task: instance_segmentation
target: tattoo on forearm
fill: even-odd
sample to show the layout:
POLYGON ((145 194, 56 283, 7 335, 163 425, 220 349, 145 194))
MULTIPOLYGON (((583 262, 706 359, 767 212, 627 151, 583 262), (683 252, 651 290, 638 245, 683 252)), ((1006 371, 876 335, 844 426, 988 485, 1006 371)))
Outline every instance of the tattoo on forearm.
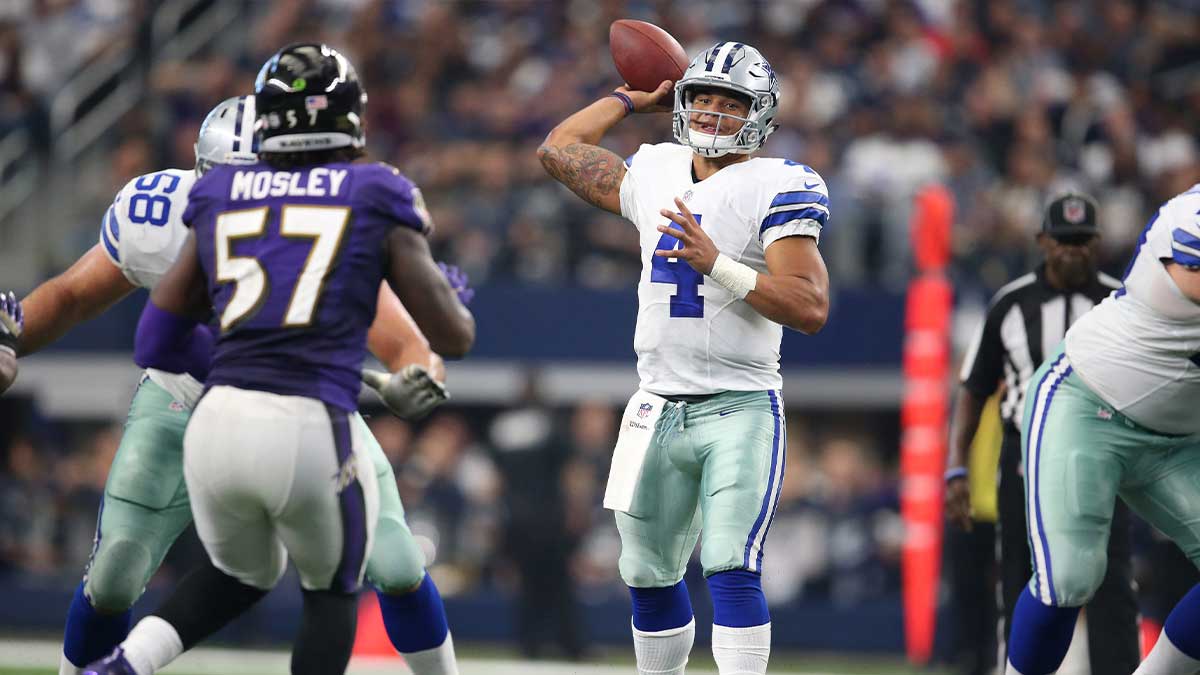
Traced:
POLYGON ((606 208, 605 199, 618 192, 625 172, 624 164, 618 155, 601 147, 580 143, 573 143, 562 147, 544 145, 539 148, 538 156, 545 169, 556 179, 589 203, 606 208))

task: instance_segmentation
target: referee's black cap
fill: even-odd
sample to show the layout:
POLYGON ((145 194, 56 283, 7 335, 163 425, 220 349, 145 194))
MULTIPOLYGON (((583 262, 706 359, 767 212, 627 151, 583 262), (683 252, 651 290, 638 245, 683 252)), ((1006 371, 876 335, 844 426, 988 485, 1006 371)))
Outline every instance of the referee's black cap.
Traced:
POLYGON ((1051 237, 1088 234, 1093 235, 1098 234, 1097 207, 1096 202, 1089 196, 1079 193, 1067 193, 1053 200, 1047 207, 1042 225, 1042 231, 1051 237))

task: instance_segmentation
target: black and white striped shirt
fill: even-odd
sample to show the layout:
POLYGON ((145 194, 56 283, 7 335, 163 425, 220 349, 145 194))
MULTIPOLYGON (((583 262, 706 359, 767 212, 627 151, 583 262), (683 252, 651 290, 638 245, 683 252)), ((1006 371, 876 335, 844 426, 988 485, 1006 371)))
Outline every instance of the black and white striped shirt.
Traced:
POLYGON ((1072 323, 1110 293, 1122 286, 1120 281, 1101 272, 1086 289, 1069 292, 1053 288, 1046 280, 1043 264, 1038 269, 1011 282, 999 290, 993 299, 984 322, 974 338, 963 362, 960 377, 963 386, 984 399, 996 391, 998 384, 1003 380, 1005 387, 1000 412, 1006 428, 1012 432, 1020 429, 1025 389, 1031 376, 1046 356, 1052 353, 1072 323))

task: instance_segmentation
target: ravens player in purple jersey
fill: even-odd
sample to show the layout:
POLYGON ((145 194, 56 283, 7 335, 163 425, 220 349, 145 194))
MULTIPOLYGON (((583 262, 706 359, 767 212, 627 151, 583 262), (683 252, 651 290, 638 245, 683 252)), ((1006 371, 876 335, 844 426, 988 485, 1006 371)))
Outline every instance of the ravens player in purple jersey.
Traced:
POLYGON ((386 278, 438 353, 461 357, 474 341, 474 321, 433 261, 425 237, 431 225, 418 189, 391 166, 353 162, 363 154, 362 114, 366 96, 349 61, 323 44, 297 44, 284 48, 265 64, 255 85, 261 163, 249 166, 215 166, 192 188, 184 221, 193 229, 177 261, 154 292, 139 327, 135 356, 140 365, 176 372, 186 369, 191 342, 204 339, 205 322, 213 321, 219 332, 203 396, 190 420, 184 442, 184 471, 197 530, 212 562, 189 575, 160 609, 139 623, 113 654, 84 673, 150 675, 251 606, 280 580, 289 554, 300 573, 305 610, 292 659, 292 673, 344 673, 355 633, 355 598, 371 547, 378 504, 377 486, 359 429, 349 423, 361 384, 361 368, 380 281, 386 278))

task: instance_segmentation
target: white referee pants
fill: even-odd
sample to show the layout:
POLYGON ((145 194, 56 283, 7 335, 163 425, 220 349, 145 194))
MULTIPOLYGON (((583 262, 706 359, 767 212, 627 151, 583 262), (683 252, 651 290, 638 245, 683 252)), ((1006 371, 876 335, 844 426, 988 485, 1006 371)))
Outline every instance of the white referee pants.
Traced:
POLYGON ((350 424, 349 414, 312 398, 279 395, 218 385, 207 393, 193 412, 184 438, 184 473, 198 535, 216 568, 246 584, 263 590, 272 588, 285 571, 287 555, 295 562, 304 589, 352 592, 359 588, 370 552, 378 511, 378 485, 360 428, 350 424))

